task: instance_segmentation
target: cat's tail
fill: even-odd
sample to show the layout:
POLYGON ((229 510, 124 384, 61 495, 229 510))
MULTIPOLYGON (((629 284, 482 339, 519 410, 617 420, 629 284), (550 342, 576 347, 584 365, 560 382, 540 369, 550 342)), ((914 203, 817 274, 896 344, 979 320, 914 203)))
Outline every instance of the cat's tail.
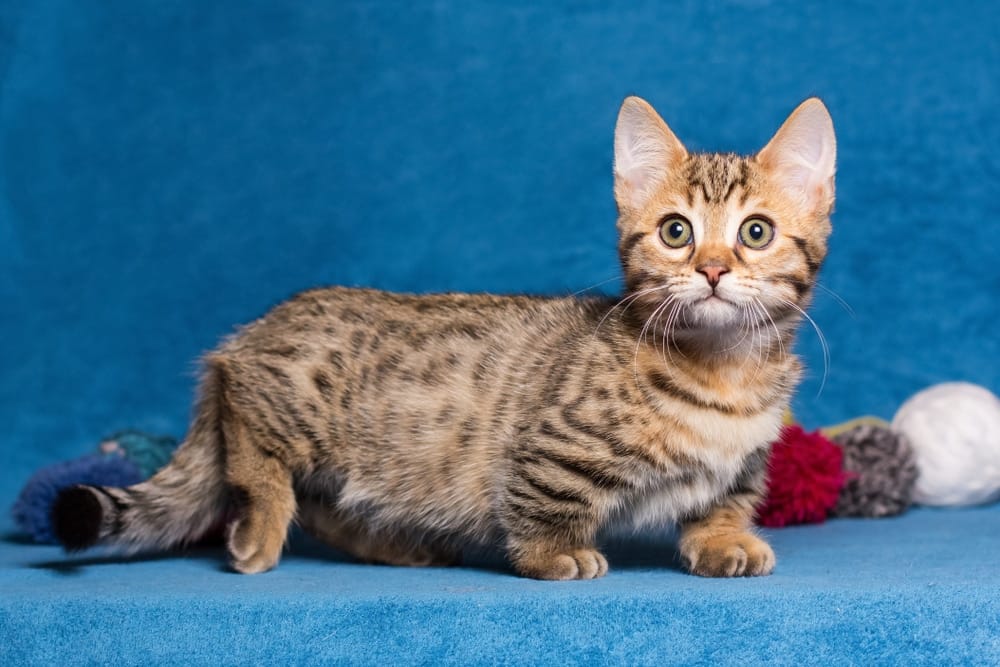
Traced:
POLYGON ((221 396, 217 373, 210 367, 203 381, 195 418, 187 437, 174 454, 170 463, 144 482, 126 488, 80 485, 63 490, 54 503, 51 516, 54 533, 67 551, 76 551, 99 545, 119 546, 131 551, 166 548, 198 539, 224 520, 228 501, 224 473, 224 449, 219 418, 221 396))

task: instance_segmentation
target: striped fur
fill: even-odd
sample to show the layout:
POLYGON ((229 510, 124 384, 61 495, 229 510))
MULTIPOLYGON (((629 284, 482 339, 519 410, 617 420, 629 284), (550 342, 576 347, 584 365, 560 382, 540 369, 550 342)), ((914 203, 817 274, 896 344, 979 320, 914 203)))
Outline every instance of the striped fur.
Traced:
POLYGON ((368 561, 413 565, 452 563, 468 544, 502 545, 519 574, 546 579, 589 578, 605 574, 608 564, 595 546, 595 536, 608 526, 682 523, 681 555, 694 573, 716 576, 768 573, 775 555, 749 528, 764 485, 768 444, 775 436, 801 367, 788 349, 826 248, 830 199, 810 208, 815 197, 794 197, 762 156, 688 155, 649 107, 631 97, 621 117, 639 124, 642 145, 630 148, 620 119, 616 140, 616 195, 619 205, 620 253, 628 291, 624 298, 547 298, 454 294, 416 296, 336 287, 304 292, 247 326, 206 357, 200 398, 191 432, 169 465, 148 481, 126 489, 79 487, 61 498, 55 513, 57 531, 69 548, 111 543, 134 548, 164 548, 194 538, 228 517, 228 547, 236 571, 260 572, 276 565, 292 520, 334 546, 368 561), (780 229, 769 250, 739 248, 733 227, 750 214, 766 214, 780 229), (670 250, 659 239, 658 223, 670 213, 682 213, 694 226, 695 244, 670 250), (698 267, 709 261, 727 263, 714 298, 698 267), (625 163, 654 154, 661 170, 640 174, 625 163))

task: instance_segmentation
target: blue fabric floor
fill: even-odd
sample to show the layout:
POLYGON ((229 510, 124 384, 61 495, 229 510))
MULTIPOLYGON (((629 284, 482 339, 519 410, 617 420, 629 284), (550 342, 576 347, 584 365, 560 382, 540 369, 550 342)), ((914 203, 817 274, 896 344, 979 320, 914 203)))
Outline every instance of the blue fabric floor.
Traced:
MULTIPOLYGON (((234 328, 298 290, 329 283, 421 292, 449 290, 550 293, 619 289, 611 178, 612 131, 619 102, 630 93, 649 99, 691 149, 755 152, 802 99, 819 94, 830 108, 838 132, 838 199, 830 254, 812 313, 830 344, 828 374, 818 336, 806 328, 797 346, 810 369, 794 408, 808 429, 869 413, 890 418, 904 399, 931 383, 966 379, 1000 393, 1000 221, 1000 47, 996 2, 738 0, 612 3, 606 0, 379 2, 3 0, 0 7, 0 507, 8 507, 34 469, 90 452, 101 437, 127 427, 181 436, 187 425, 196 358, 234 328)), ((517 579, 502 569, 397 570, 327 562, 301 542, 276 572, 248 579, 223 572, 218 551, 124 563, 97 560, 66 567, 56 549, 0 541, 0 663, 525 663, 536 662, 873 664, 1000 664, 997 562, 1000 509, 916 512, 899 519, 773 531, 780 568, 764 580, 704 581, 674 570, 670 542, 616 548, 607 580, 554 585, 517 579)))
POLYGON ((517 578, 495 558, 483 557, 466 567, 415 569, 354 564, 306 538, 297 538, 279 568, 265 575, 243 576, 224 571, 222 548, 197 548, 186 555, 124 561, 91 556, 66 559, 57 549, 5 542, 0 548, 0 630, 2 663, 233 664, 265 662, 275 664, 601 664, 671 665, 1000 664, 1000 587, 995 556, 1000 550, 1000 507, 957 511, 922 509, 893 520, 835 520, 823 525, 768 531, 780 563, 770 578, 718 580, 696 578, 679 571, 671 538, 613 543, 608 552, 612 572, 598 581, 549 583, 517 578))

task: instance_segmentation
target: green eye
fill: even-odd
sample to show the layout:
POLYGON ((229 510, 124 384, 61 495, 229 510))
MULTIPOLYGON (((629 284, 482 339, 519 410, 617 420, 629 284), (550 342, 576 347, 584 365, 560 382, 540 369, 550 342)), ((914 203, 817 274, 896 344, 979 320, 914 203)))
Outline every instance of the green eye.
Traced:
POLYGON ((659 231, 661 239, 666 245, 672 248, 680 248, 690 244, 692 241, 692 230, 691 225, 684 217, 677 215, 669 215, 662 220, 659 231))
POLYGON ((739 230, 739 238, 742 244, 752 249, 762 249, 770 244, 775 234, 773 223, 761 217, 751 217, 744 221, 739 230))

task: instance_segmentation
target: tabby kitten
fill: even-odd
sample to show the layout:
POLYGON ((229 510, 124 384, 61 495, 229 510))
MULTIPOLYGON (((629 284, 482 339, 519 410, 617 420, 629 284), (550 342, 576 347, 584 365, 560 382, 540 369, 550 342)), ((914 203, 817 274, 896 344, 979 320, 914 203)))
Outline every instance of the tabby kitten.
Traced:
POLYGON ((626 298, 549 298, 455 294, 416 296, 342 287, 303 292, 237 333, 207 356, 193 425, 171 463, 147 481, 124 489, 80 485, 62 493, 53 509, 55 530, 68 551, 104 544, 156 549, 191 541, 225 519, 233 568, 255 574, 276 566, 291 522, 362 560, 404 565, 453 563, 464 545, 502 544, 518 574, 543 579, 589 579, 606 574, 608 562, 595 546, 595 535, 608 525, 681 523, 679 554, 692 573, 708 576, 765 575, 776 565, 772 549, 751 530, 754 511, 764 489, 768 451, 802 367, 789 350, 826 250, 834 192, 835 140, 831 118, 818 98, 803 102, 756 157, 689 153, 647 102, 631 96, 621 106, 616 128, 614 174, 626 298))

